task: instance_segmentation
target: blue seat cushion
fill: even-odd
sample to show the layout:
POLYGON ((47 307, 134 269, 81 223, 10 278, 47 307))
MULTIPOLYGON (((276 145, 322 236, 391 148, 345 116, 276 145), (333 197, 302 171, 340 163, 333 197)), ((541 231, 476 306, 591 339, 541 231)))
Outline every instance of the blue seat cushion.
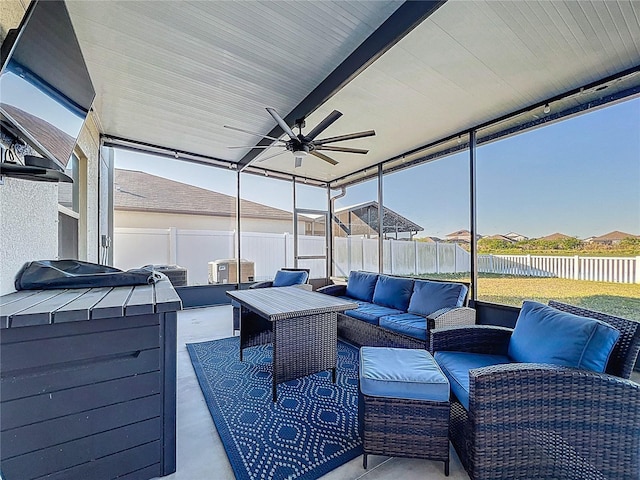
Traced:
POLYGON ((361 300, 355 299, 345 295, 343 296, 338 296, 335 298, 339 298, 350 302, 357 303, 359 306, 363 304, 367 304, 371 302, 364 302, 361 300))
POLYGON ((360 302, 359 308, 345 311, 345 314, 352 317, 375 325, 379 325, 379 319, 384 316, 404 313, 402 311, 366 302, 360 302))
POLYGON ((396 332, 426 341, 427 333, 427 325, 426 318, 421 316, 409 313, 401 313, 403 314, 388 315, 380 318, 379 322, 379 326, 387 329, 396 332))
POLYGON ((425 280, 415 280, 412 293, 407 311, 413 313, 427 316, 436 311, 445 308, 462 307, 467 293, 468 289, 464 284, 444 282, 437 282, 425 280))
POLYGON ((349 277, 346 289, 346 296, 350 297, 357 300, 368 302, 372 301, 376 283, 379 275, 365 272, 351 271, 349 277))
POLYGON ((306 283, 309 274, 305 271, 291 271, 279 270, 276 274, 273 283, 272 287, 280 287, 298 285, 306 283))
POLYGON ((469 410, 469 370, 488 366, 512 363, 508 356, 500 355, 494 355, 460 352, 438 351, 434 355, 436 361, 450 382, 452 392, 466 409, 469 410))
POLYGON ((449 401, 449 382, 427 350, 415 349, 372 347, 365 347, 360 348, 359 376, 361 392, 368 396, 444 402, 449 401))
POLYGON ((611 352, 620 335, 619 331, 609 324, 595 319, 578 316, 537 302, 524 301, 509 343, 508 354, 515 362, 545 363, 602 372, 605 370, 611 352))
POLYGON ((407 311, 410 298, 413 292, 413 286, 414 280, 407 278, 398 278, 380 275, 376 284, 373 297, 373 303, 400 310, 407 311))

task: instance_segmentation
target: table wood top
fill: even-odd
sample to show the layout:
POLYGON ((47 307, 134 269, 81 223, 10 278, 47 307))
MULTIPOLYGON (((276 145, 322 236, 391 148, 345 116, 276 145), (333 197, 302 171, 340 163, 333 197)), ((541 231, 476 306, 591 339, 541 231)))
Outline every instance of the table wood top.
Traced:
POLYGON ((164 278, 152 285, 44 290, 23 290, 0 296, 0 328, 10 328, 117 317, 121 317, 177 311, 182 309, 182 302, 168 278, 164 278))
POLYGON ((276 287, 229 291, 226 294, 259 315, 271 321, 301 316, 334 312, 340 312, 358 307, 357 303, 347 301, 343 299, 320 293, 306 290, 292 286, 290 287, 276 287))

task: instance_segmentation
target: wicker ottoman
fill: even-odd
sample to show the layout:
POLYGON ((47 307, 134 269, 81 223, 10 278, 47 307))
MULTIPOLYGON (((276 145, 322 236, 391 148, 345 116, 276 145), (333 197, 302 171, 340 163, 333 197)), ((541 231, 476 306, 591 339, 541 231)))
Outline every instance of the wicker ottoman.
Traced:
POLYGON ((400 457, 420 458, 443 461, 445 475, 449 476, 449 444, 448 435, 449 413, 449 383, 429 352, 423 349, 412 349, 373 347, 361 347, 360 352, 359 379, 359 424, 363 445, 363 467, 367 469, 367 454, 375 454, 400 457))

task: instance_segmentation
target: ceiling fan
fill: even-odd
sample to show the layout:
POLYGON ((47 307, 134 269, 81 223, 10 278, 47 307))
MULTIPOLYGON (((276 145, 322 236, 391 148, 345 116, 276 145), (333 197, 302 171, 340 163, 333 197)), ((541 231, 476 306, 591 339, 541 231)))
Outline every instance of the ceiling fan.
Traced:
POLYGON ((294 128, 298 128, 298 135, 292 129, 273 108, 265 108, 283 130, 289 139, 285 140, 230 126, 224 125, 226 128, 266 138, 275 141, 269 146, 257 146, 253 145, 228 147, 232 148, 258 148, 266 150, 272 147, 286 148, 284 151, 258 159, 258 161, 263 161, 291 151, 295 159, 295 167, 300 167, 304 158, 311 155, 333 165, 339 164, 336 160, 326 155, 323 151, 330 151, 361 154, 367 154, 368 150, 327 145, 331 143, 356 139, 375 135, 376 131, 372 130, 319 139, 315 138, 342 116, 341 112, 335 110, 331 113, 306 135, 301 132, 305 125, 304 117, 295 121, 294 128))

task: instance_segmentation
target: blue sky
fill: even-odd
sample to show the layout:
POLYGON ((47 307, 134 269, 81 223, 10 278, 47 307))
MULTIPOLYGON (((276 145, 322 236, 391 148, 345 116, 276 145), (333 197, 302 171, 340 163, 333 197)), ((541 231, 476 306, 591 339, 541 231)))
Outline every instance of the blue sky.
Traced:
MULTIPOLYGON (((640 235, 640 99, 634 99, 479 147, 477 153, 477 217, 479 234, 489 235, 514 231, 530 237, 538 237, 558 232, 581 238, 617 230, 640 235)), ((467 153, 462 153, 384 177, 384 204, 422 226, 425 230, 419 234, 443 237, 450 232, 469 227, 469 170, 467 153)), ((116 167, 140 170, 231 195, 235 195, 235 172, 206 167, 123 151, 116 151, 116 167)), ((247 175, 243 177, 243 196, 251 200, 288 210, 292 210, 291 189, 284 182, 276 189, 272 179, 247 175)), ((337 207, 375 200, 378 193, 375 180, 348 189, 348 194, 337 202, 337 207)), ((311 200, 299 193, 307 208, 324 206, 317 196, 311 200)))

